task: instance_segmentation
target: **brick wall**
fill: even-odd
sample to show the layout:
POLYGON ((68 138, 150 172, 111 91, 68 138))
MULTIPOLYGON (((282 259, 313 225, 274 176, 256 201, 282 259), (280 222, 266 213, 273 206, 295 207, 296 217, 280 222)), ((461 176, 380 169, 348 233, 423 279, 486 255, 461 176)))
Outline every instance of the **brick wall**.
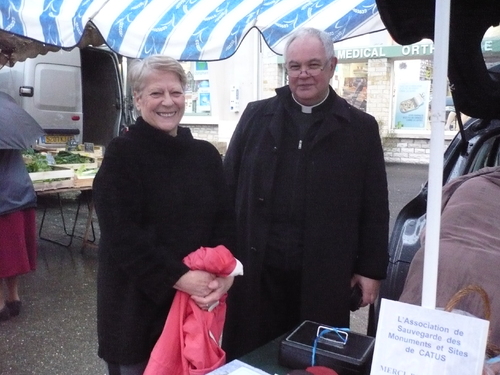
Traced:
POLYGON ((214 145, 217 148, 221 155, 225 155, 227 148, 227 142, 219 141, 219 129, 218 125, 188 125, 184 124, 181 126, 190 128, 191 131, 194 138, 208 141, 214 145))
POLYGON ((392 92, 391 83, 391 69, 392 65, 388 59, 368 59, 367 106, 367 112, 376 118, 380 126, 381 135, 383 136, 388 134, 391 132, 389 128, 391 121, 392 112, 391 105, 392 92))
MULTIPOLYGON (((406 138, 396 138, 382 137, 382 142, 384 150, 384 154, 386 162, 406 163, 417 164, 429 164, 430 154, 430 139, 406 138)), ((447 140, 445 142, 445 149, 451 141, 447 140)))
POLYGON ((194 138, 201 139, 209 141, 218 141, 218 124, 200 125, 190 125, 182 124, 181 126, 190 128, 191 131, 194 138))

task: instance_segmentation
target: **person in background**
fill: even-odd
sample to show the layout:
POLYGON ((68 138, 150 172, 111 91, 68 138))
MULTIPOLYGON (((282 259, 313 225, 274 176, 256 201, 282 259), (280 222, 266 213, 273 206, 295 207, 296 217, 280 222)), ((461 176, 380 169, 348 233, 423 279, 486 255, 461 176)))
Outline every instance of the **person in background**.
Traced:
POLYGON ((153 56, 133 62, 129 70, 129 79, 134 95, 134 104, 141 115, 127 133, 112 140, 106 150, 104 158, 93 184, 93 197, 101 231, 97 291, 98 355, 106 361, 110 375, 124 374, 131 375, 143 373, 152 350, 163 329, 176 290, 187 292, 200 308, 206 310, 220 299, 232 285, 233 277, 219 278, 207 272, 190 270, 183 262, 184 257, 202 246, 211 247, 223 245, 231 249, 234 221, 222 170, 222 160, 216 148, 208 142, 194 139, 189 129, 179 126, 185 109, 184 90, 187 80, 184 70, 176 60, 166 56, 153 56))
MULTIPOLYGON (((490 334, 488 341, 500 349, 500 275, 497 270, 500 259, 500 166, 483 168, 479 170, 456 178, 447 183, 442 190, 442 198, 437 287, 436 294, 436 307, 444 308, 456 292, 472 284, 477 285, 484 289, 489 296, 491 307, 490 334)), ((421 306, 425 251, 425 229, 420 238, 421 246, 411 261, 404 287, 399 301, 421 306)), ((484 304, 477 298, 463 298, 456 307, 480 318, 484 318, 484 304)))
POLYGON ((25 274, 36 269, 37 250, 36 233, 36 211, 37 197, 27 169, 23 159, 21 150, 0 149, 0 322, 5 321, 20 314, 22 304, 19 293, 19 275, 25 274), (8 292, 4 298, 4 283, 8 292))
POLYGON ((388 260, 388 224, 389 218, 387 182, 383 152, 378 125, 374 118, 350 105, 336 94, 329 84, 337 63, 331 38, 324 32, 311 28, 296 30, 286 42, 284 57, 290 84, 277 89, 274 97, 250 103, 243 113, 230 142, 224 161, 225 173, 237 217, 237 244, 235 255, 245 266, 245 276, 236 281, 228 300, 228 313, 222 345, 229 359, 239 357, 281 335, 307 319, 338 327, 348 327, 350 322, 350 298, 354 285, 361 289, 362 296, 355 308, 373 303, 377 297, 381 278, 385 279, 388 260))

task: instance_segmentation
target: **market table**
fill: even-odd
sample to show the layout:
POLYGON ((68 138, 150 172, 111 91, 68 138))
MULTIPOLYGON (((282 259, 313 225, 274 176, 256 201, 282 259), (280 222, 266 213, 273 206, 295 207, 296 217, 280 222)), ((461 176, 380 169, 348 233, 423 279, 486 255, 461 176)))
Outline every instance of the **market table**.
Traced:
POLYGON ((278 364, 279 349, 280 343, 286 335, 283 335, 273 340, 261 347, 243 356, 239 360, 264 371, 272 375, 286 375, 292 370, 278 364))
MULTIPOLYGON (((273 375, 286 375, 293 370, 279 364, 280 343, 291 333, 287 333, 273 340, 259 348, 239 358, 239 361, 243 362, 267 373, 273 375)), ((355 357, 351 357, 351 361, 346 358, 350 356, 348 353, 352 353, 353 349, 358 352, 366 352, 363 341, 367 340, 366 336, 355 332, 351 332, 351 338, 354 344, 348 351, 337 356, 335 369, 341 375, 368 375, 371 370, 371 355, 363 365, 356 364, 355 357)), ((290 354, 290 346, 288 350, 290 354)), ((320 355, 318 351, 317 355, 320 355)))
POLYGON ((92 199, 92 185, 87 185, 85 186, 65 186, 60 188, 41 190, 35 189, 37 196, 57 195, 57 197, 59 214, 61 218, 62 226, 62 231, 68 238, 68 240, 64 242, 60 240, 43 236, 43 232, 48 206, 44 205, 41 221, 38 233, 41 239, 67 247, 71 246, 75 237, 81 238, 83 242, 82 245, 82 251, 85 246, 96 246, 95 243, 96 237, 92 218, 94 211, 94 207, 92 199), (71 228, 68 228, 66 223, 67 215, 65 215, 63 203, 61 198, 61 194, 66 193, 72 193, 74 192, 79 192, 80 194, 77 199, 77 204, 76 211, 71 228), (83 236, 79 236, 75 234, 75 231, 81 210, 82 204, 84 204, 87 208, 88 213, 83 236), (93 238, 89 239, 89 238, 91 233, 93 238))

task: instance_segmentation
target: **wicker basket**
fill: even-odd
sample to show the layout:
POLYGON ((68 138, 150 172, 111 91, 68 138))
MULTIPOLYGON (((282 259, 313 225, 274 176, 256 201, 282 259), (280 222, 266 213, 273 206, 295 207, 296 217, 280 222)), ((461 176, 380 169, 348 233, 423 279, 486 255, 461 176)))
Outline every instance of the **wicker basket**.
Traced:
MULTIPOLYGON (((455 306, 465 297, 471 294, 479 294, 483 302, 484 312, 484 319, 489 321, 491 316, 491 311, 490 300, 488 295, 484 289, 478 285, 473 284, 465 287, 460 290, 451 297, 446 306, 444 310, 451 313, 455 306)), ((500 355, 500 348, 492 343, 488 340, 486 350, 486 357, 491 358, 500 355)))

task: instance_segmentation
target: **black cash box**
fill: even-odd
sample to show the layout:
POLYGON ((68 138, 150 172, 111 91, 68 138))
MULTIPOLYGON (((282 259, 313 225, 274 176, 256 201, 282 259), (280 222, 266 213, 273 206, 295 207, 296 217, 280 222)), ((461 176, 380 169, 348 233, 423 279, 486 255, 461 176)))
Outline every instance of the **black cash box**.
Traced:
MULTIPOLYGON (((347 343, 338 342, 334 342, 336 338, 334 332, 329 332, 317 341, 315 357, 315 365, 328 367, 333 369, 340 375, 367 375, 369 370, 373 353, 375 338, 358 333, 347 331, 347 343)), ((280 365, 293 369, 304 369, 312 364, 312 354, 315 340, 317 336, 319 327, 333 328, 332 327, 306 320, 285 338, 281 341, 279 351, 279 361, 280 365)))

